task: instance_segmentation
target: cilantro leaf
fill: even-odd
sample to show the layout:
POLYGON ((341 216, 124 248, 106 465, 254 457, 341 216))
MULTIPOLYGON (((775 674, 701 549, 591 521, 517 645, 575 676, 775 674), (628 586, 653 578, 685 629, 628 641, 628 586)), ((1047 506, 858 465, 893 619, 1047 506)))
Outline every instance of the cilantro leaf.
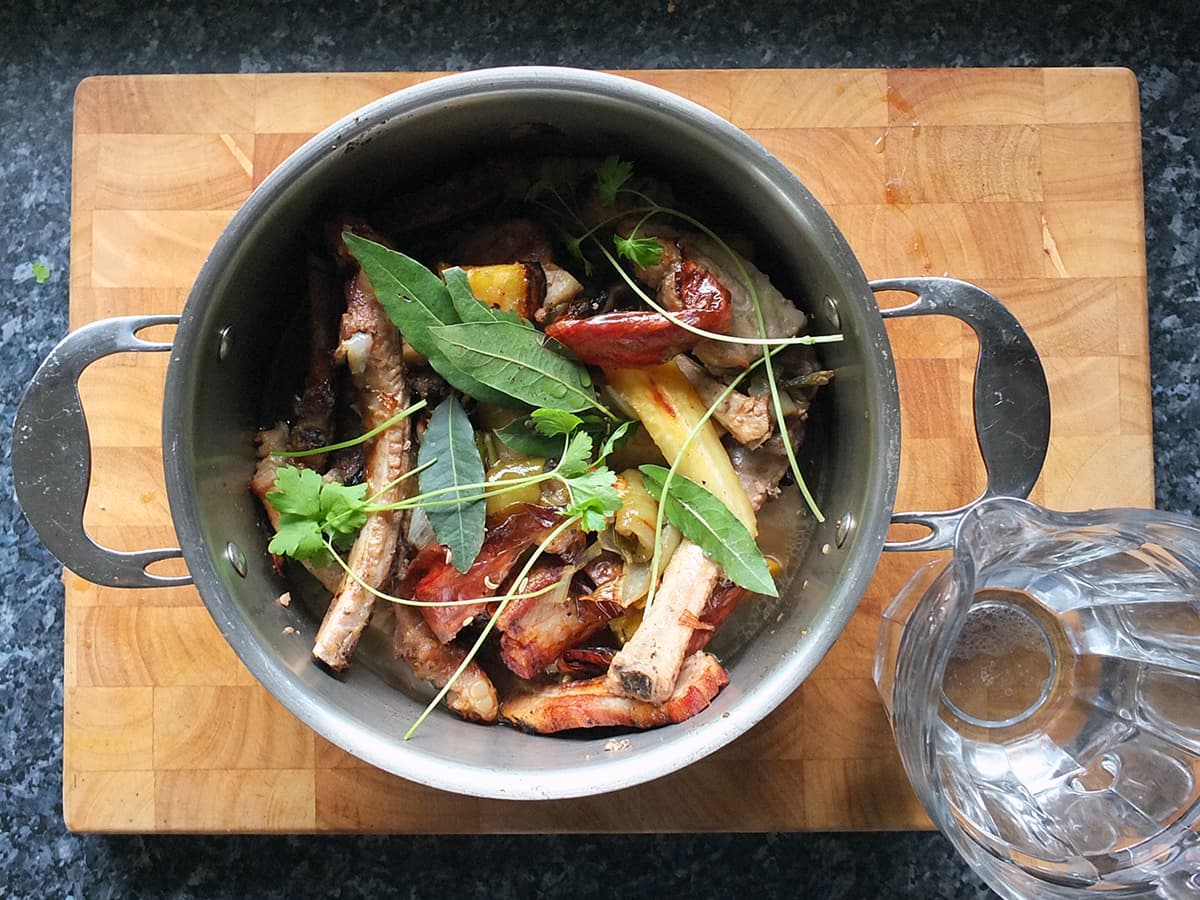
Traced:
POLYGON ((276 473, 275 490, 267 494, 267 500, 279 514, 278 527, 268 547, 269 552, 311 562, 320 567, 333 561, 324 544, 324 537, 337 540, 353 536, 367 519, 366 504, 367 484, 347 486, 334 482, 325 482, 315 470, 284 465, 276 473))
POLYGON ((605 204, 610 206, 615 203, 618 190, 633 175, 633 166, 632 162, 620 160, 619 156, 613 155, 603 160, 597 168, 597 186, 601 197, 605 204))
POLYGON ((661 261, 663 250, 661 242, 656 238, 650 237, 646 238, 624 237, 618 234, 614 234, 614 242, 618 256, 626 258, 636 265, 643 268, 657 264, 661 261))
POLYGON ((635 434, 640 422, 635 419, 621 421, 604 440, 598 454, 598 458, 601 462, 612 453, 624 446, 635 434))
POLYGON ((567 444, 559 463, 559 474, 565 478, 569 478, 581 475, 587 471, 593 447, 593 441, 591 436, 585 432, 579 431, 573 434, 567 444))
POLYGON ((35 280, 38 285, 44 284, 50 278, 51 271, 46 264, 40 261, 34 261, 31 267, 35 280))
POLYGON ((364 510, 368 486, 365 482, 357 485, 347 486, 334 482, 323 482, 320 497, 320 509, 323 530, 334 535, 350 536, 356 533, 366 522, 367 514, 364 510))
POLYGON ((598 469, 563 479, 571 495, 571 502, 566 511, 567 516, 580 515, 583 529, 590 531, 601 531, 606 527, 608 517, 621 508, 621 498, 615 486, 616 474, 605 466, 598 469))
POLYGON ((268 552, 277 555, 284 555, 300 560, 307 560, 318 566, 327 565, 331 560, 324 542, 322 533, 316 521, 308 518, 289 515, 280 515, 278 530, 268 545, 268 552))
POLYGON ((530 416, 535 429, 539 434, 549 437, 569 434, 585 421, 580 417, 568 411, 551 408, 540 408, 532 412, 530 416))
POLYGON ((584 253, 582 248, 583 236, 566 238, 565 243, 565 247, 570 255, 583 265, 586 277, 593 275, 593 267, 591 262, 584 253))
POLYGON ((778 596, 778 591, 762 553, 748 529, 717 497, 700 485, 677 472, 673 477, 666 498, 662 499, 662 489, 669 470, 661 466, 643 465, 638 468, 642 473, 645 486, 651 495, 665 503, 666 518, 686 537, 701 548, 707 557, 722 567, 727 578, 748 590, 768 596, 778 596))
POLYGON ((276 472, 275 490, 267 494, 267 500, 282 515, 290 514, 301 517, 319 518, 321 512, 320 495, 323 479, 315 470, 293 466, 282 466, 276 472))

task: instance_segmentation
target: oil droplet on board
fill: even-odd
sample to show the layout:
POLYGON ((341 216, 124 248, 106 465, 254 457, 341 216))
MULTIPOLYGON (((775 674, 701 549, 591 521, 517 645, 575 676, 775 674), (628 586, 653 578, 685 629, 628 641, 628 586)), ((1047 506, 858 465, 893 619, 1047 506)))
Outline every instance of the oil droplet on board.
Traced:
POLYGON ((898 92, 895 87, 889 86, 886 93, 886 98, 889 106, 895 109, 906 117, 912 116, 915 111, 914 106, 898 92))
POLYGON ((884 153, 886 149, 887 140, 890 129, 889 125, 875 140, 873 143, 873 148, 876 153, 884 153))
POLYGON ((904 182, 900 179, 888 179, 885 183, 885 199, 887 204, 900 207, 908 205, 909 200, 905 190, 904 182))

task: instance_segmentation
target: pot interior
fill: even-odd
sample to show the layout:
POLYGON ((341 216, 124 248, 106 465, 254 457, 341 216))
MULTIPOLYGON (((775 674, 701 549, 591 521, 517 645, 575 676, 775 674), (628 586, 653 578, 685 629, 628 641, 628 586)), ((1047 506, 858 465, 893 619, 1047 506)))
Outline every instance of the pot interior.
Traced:
POLYGON ((625 787, 680 768, 736 737, 780 703, 813 668, 846 623, 874 570, 890 514, 898 462, 899 416, 891 357, 879 314, 857 262, 825 212, 773 157, 730 125, 686 101, 623 79, 568 70, 520 69, 451 76, 380 101, 315 138, 286 162, 252 195, 216 246, 188 301, 173 353, 164 416, 164 448, 173 515, 190 570, 216 622, 249 668, 282 703, 328 739, 381 768, 434 786, 488 797, 566 797, 625 787), (533 154, 619 155, 668 180, 680 196, 704 197, 713 230, 748 235, 771 279, 807 313, 817 334, 841 330, 846 339, 820 348, 823 365, 838 370, 835 382, 818 393, 800 461, 827 520, 821 526, 789 513, 765 516, 764 528, 788 528, 798 545, 777 600, 748 599, 711 645, 729 671, 730 683, 704 713, 679 726, 628 735, 628 750, 605 752, 609 733, 544 738, 464 723, 448 713, 433 714, 410 742, 400 740, 432 693, 391 661, 383 624, 373 625, 348 673, 336 678, 313 663, 309 652, 324 602, 307 590, 287 609, 274 601, 289 586, 272 568, 261 511, 246 487, 254 466, 254 433, 264 422, 264 394, 277 348, 303 297, 304 255, 313 225, 332 210, 371 208, 380 197, 501 149, 533 154), (239 575, 226 555, 231 543, 246 555, 246 575, 239 575), (833 524, 847 515, 855 523, 839 547, 833 524), (836 302, 838 323, 830 322, 828 297, 836 302), (223 334, 233 336, 226 354, 219 352, 223 334))

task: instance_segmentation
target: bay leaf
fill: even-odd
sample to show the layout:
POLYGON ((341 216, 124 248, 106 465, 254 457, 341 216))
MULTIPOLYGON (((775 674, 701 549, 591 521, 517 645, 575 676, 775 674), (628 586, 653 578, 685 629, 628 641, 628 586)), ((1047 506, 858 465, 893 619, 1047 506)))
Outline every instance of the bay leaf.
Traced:
MULTIPOLYGON (((478 486, 484 479, 484 470, 470 421, 458 400, 452 394, 433 411, 419 449, 418 462, 420 466, 431 464, 418 476, 421 493, 469 485, 476 487, 464 487, 463 494, 475 498, 451 505, 432 505, 424 508, 437 540, 451 550, 451 562, 459 572, 466 572, 475 560, 483 543, 485 530, 486 505, 478 486)), ((459 492, 452 491, 437 497, 438 501, 453 500, 459 492)))
POLYGON ((677 472, 672 478, 665 502, 661 492, 669 471, 663 466, 643 465, 638 468, 643 475, 645 485, 650 494, 665 504, 665 516, 687 538, 700 547, 708 558, 722 567, 727 578, 747 590, 768 596, 778 596, 778 591, 762 553, 747 528, 717 497, 700 485, 677 472))
POLYGON ((466 323, 430 328, 441 350, 452 365, 483 384, 531 406, 558 409, 574 412, 600 407, 587 369, 579 362, 558 354, 547 346, 548 339, 541 333, 513 322, 496 321, 466 323))
POLYGON ((418 261, 404 254, 349 232, 343 232, 343 239, 365 274, 380 304, 406 340, 451 386, 480 401, 507 407, 520 406, 508 395, 481 383, 452 363, 443 353, 432 331, 436 327, 457 324, 460 319, 447 285, 434 273, 418 261))

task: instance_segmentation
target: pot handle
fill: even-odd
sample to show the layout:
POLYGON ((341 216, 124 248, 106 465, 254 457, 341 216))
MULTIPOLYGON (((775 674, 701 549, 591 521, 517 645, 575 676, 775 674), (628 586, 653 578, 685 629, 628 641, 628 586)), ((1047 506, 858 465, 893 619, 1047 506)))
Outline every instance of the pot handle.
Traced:
POLYGON ((136 588, 188 585, 193 580, 188 576, 159 576, 145 570, 156 561, 183 556, 179 547, 130 552, 113 550, 96 544, 83 528, 83 514, 90 483, 91 459, 89 434, 78 391, 78 378, 91 363, 117 352, 151 352, 171 350, 172 343, 139 339, 137 332, 149 326, 179 323, 178 315, 112 317, 92 323, 67 335, 43 361, 24 393, 14 421, 11 458, 16 493, 24 514, 42 542, 66 567, 87 580, 104 586, 136 588))
POLYGON ((1015 317, 995 296, 972 284, 951 278, 917 277, 871 281, 871 291, 902 291, 917 295, 909 305, 880 311, 886 319, 934 314, 954 316, 970 325, 978 337, 979 351, 974 381, 974 412, 976 436, 987 474, 987 484, 979 499, 956 509, 938 512, 899 513, 892 517, 892 523, 919 524, 931 530, 929 534, 911 541, 885 541, 884 550, 924 551, 951 548, 961 515, 981 500, 997 496, 1026 497, 1040 474, 1048 447, 1050 427, 1050 400, 1045 373, 1033 342, 1015 317))

